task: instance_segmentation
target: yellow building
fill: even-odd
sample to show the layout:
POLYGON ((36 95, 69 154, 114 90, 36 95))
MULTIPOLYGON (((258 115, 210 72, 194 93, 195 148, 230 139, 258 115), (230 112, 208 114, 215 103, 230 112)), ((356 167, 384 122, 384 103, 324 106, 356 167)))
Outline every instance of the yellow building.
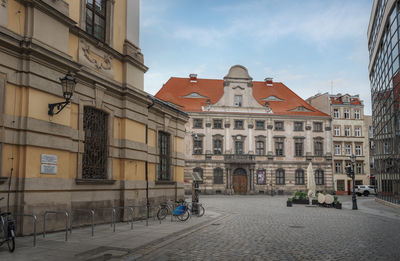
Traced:
MULTIPOLYGON (((0 197, 7 197, 10 179, 10 211, 21 214, 36 214, 41 221, 44 211, 69 211, 73 216, 73 225, 87 221, 86 213, 79 213, 78 209, 125 207, 135 205, 146 205, 147 200, 152 206, 163 200, 183 197, 184 149, 184 125, 188 119, 187 114, 151 96, 144 92, 143 77, 148 68, 144 65, 143 56, 139 47, 139 1, 87 0, 1 0, 0 6, 0 197), (76 82, 75 89, 69 103, 59 112, 59 106, 54 106, 53 111, 49 111, 49 104, 65 102, 60 80, 70 71, 76 82)), ((31 233, 30 220, 22 220, 19 225, 22 233, 31 233)), ((109 217, 111 211, 106 210, 96 212, 98 221, 109 217)), ((0 206, 3 210, 6 206, 7 200, 1 200, 0 206)), ((121 211, 120 216, 127 215, 121 211)))

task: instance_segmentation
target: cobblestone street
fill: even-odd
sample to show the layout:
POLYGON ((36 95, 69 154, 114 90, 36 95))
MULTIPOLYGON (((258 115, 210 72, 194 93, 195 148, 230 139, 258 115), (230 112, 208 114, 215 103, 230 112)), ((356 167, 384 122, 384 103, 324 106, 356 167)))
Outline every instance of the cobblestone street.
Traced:
POLYGON ((303 205, 295 205, 290 208, 285 206, 287 197, 278 196, 274 197, 261 196, 202 196, 201 200, 208 210, 226 214, 210 225, 194 231, 187 236, 159 248, 139 260, 355 260, 400 260, 400 210, 390 208, 375 202, 373 197, 358 197, 359 211, 351 211, 351 199, 348 195, 340 198, 343 203, 343 210, 318 207, 307 207, 303 205))

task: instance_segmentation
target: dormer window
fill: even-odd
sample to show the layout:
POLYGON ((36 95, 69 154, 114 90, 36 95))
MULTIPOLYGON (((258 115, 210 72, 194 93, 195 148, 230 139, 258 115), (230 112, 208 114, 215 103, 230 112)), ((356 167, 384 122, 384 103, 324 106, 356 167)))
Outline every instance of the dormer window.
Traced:
POLYGON ((344 102, 347 103, 349 102, 349 97, 345 96, 344 98, 344 102))
POLYGON ((234 107, 242 107, 242 95, 235 95, 234 98, 234 107))

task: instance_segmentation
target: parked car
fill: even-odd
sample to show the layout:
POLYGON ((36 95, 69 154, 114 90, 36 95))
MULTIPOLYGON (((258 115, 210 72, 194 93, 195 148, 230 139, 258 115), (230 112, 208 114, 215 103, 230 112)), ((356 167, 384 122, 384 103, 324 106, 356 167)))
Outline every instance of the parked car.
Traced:
POLYGON ((376 195, 376 190, 375 186, 367 185, 356 185, 355 187, 355 191, 356 195, 360 196, 364 195, 365 196, 369 196, 371 194, 376 195))

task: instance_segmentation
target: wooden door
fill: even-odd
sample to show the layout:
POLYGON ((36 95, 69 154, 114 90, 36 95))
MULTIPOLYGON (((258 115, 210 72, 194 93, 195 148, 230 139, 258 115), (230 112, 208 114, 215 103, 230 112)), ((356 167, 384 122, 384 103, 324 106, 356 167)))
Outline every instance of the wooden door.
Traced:
POLYGON ((247 192, 247 176, 243 175, 234 175, 233 178, 233 189, 235 194, 246 194, 247 192))

